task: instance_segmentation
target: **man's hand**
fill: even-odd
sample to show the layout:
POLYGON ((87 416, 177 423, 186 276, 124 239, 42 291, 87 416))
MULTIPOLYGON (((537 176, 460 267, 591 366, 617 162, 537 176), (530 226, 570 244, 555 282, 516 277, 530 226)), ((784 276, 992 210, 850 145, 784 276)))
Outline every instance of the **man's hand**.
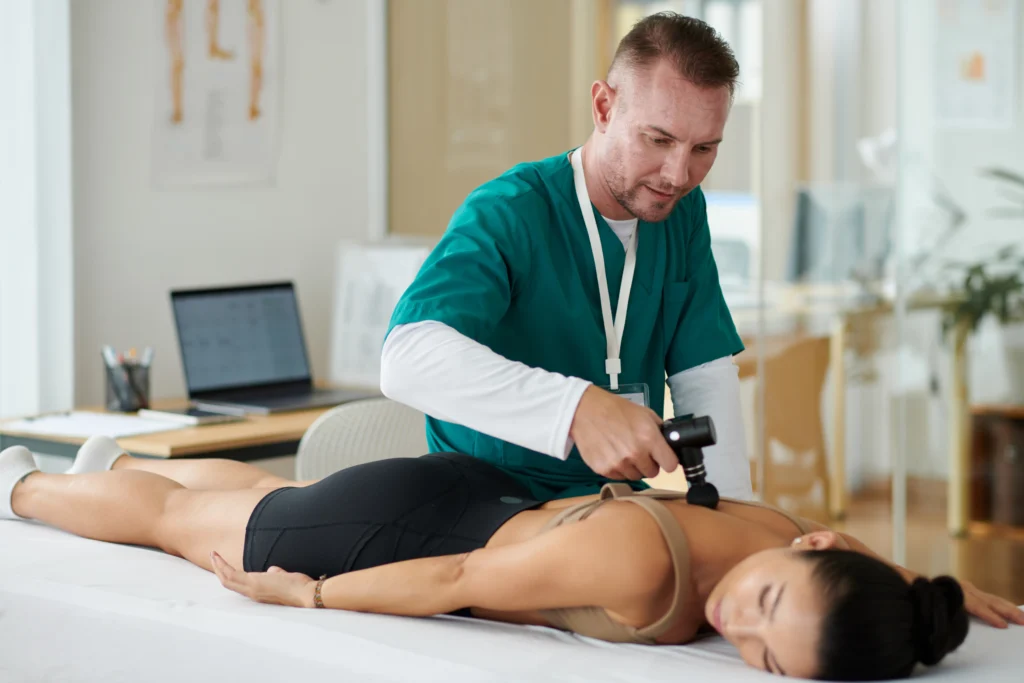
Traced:
POLYGON ((577 447, 584 462, 596 473, 612 479, 637 480, 656 476, 661 469, 671 473, 679 463, 660 430, 662 420, 652 410, 637 405, 626 399, 592 385, 585 390, 578 405, 570 430, 570 435, 577 447))

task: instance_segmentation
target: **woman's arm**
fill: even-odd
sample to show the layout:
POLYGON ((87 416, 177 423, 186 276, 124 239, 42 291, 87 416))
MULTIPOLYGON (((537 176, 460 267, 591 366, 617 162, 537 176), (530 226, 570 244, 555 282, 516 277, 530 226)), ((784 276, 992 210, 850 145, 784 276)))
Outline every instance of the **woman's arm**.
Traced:
MULTIPOLYGON (((321 594, 324 607, 347 610, 409 616, 424 616, 448 613, 471 606, 496 611, 523 611, 596 605, 642 622, 650 616, 650 596, 673 577, 670 555, 659 528, 647 512, 629 503, 610 503, 587 520, 559 527, 523 542, 495 548, 484 548, 464 554, 411 560, 337 575, 324 582, 321 594)), ((244 573, 229 566, 217 557, 213 567, 225 586, 258 601, 312 608, 315 582, 308 577, 276 570, 265 573, 244 573)))

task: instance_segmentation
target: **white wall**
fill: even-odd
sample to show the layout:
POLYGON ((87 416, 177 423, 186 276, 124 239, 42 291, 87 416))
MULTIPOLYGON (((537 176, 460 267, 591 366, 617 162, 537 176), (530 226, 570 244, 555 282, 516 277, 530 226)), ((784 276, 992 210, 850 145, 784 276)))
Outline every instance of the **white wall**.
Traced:
POLYGON ((93 404, 103 400, 103 379, 99 350, 105 342, 120 348, 154 346, 153 396, 183 396, 184 384, 168 296, 171 288, 283 279, 296 281, 314 374, 326 375, 336 246, 340 239, 366 237, 370 202, 367 177, 368 139, 372 133, 367 110, 368 15, 376 0, 282 0, 282 72, 280 156, 273 187, 204 188, 158 191, 150 188, 150 142, 154 100, 153 37, 163 4, 149 0, 93 0, 71 3, 74 183, 76 403, 93 404))
POLYGON ((0 114, 0 255, 4 258, 0 270, 0 418, 69 409, 72 405, 73 348, 72 311, 71 186, 69 13, 68 0, 11 0, 0 3, 0 92, 6 94, 0 114))
POLYGON ((1022 239, 1019 223, 992 220, 984 215, 986 210, 1001 203, 994 183, 981 177, 978 172, 982 167, 998 165, 1024 172, 1024 6, 1018 9, 1018 27, 1016 100, 1017 104, 1015 125, 1006 130, 962 129, 942 128, 937 124, 935 108, 935 77, 932 66, 935 56, 935 7, 930 0, 911 0, 899 5, 901 24, 899 49, 900 77, 899 105, 902 165, 900 180, 906 201, 901 217, 907 240, 906 246, 911 251, 925 244, 929 232, 934 229, 928 193, 933 186, 933 178, 940 181, 971 217, 971 222, 944 251, 950 257, 976 253, 979 248, 1013 238, 1022 239))

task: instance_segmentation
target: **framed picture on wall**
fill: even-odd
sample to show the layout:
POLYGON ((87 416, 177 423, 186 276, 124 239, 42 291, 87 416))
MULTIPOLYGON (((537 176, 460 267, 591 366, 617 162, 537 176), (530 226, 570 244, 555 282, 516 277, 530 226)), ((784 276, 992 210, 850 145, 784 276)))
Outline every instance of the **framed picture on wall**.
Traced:
POLYGON ((1019 0, 941 0, 936 4, 935 59, 935 104, 938 125, 948 128, 980 128, 1011 129, 1015 123, 1018 74, 1018 46, 1020 29, 1019 0))
POLYGON ((343 242, 339 247, 335 277, 334 304, 332 316, 328 379, 331 383, 346 386, 379 388, 381 351, 392 313, 400 297, 413 280, 433 246, 434 240, 392 238, 384 241, 373 243, 343 242))

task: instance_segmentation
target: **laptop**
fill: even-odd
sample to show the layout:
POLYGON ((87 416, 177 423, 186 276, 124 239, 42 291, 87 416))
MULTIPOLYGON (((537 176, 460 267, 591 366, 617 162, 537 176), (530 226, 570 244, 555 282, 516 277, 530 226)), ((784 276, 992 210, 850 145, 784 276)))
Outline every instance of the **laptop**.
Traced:
POLYGON ((374 391, 318 389, 314 387, 293 282, 278 282, 265 284, 207 289, 173 290, 170 297, 190 403, 196 408, 229 414, 267 414, 330 406, 381 395, 374 391))

